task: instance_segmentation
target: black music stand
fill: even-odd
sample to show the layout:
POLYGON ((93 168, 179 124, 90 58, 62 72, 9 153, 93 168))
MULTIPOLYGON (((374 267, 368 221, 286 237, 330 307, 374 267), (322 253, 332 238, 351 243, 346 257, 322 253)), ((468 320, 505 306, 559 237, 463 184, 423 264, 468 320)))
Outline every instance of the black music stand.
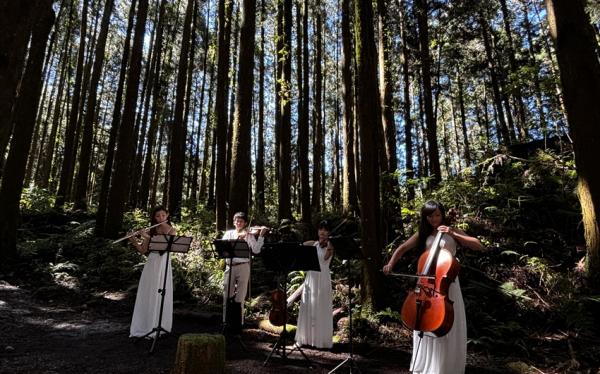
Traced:
POLYGON ((164 304, 164 300, 166 292, 166 286, 170 255, 171 252, 185 253, 188 251, 193 238, 191 237, 168 235, 156 235, 151 237, 148 247, 148 252, 162 252, 161 256, 166 256, 162 288, 159 288, 157 292, 161 294, 161 300, 158 325, 146 334, 138 339, 139 340, 147 337, 155 333, 154 338, 149 353, 153 353, 156 344, 160 335, 171 333, 162 327, 162 320, 164 304))
MULTIPOLYGON (((263 247, 262 254, 266 268, 277 272, 283 275, 283 290, 287 301, 287 276, 290 271, 301 270, 321 271, 316 246, 306 246, 296 242, 280 242, 278 243, 265 243, 263 247)), ((298 350, 311 367, 312 363, 298 344, 294 343, 294 347, 288 352, 286 351, 287 331, 287 323, 286 321, 278 339, 264 363, 265 367, 275 352, 285 361, 290 354, 298 350)))
POLYGON ((224 335, 232 334, 235 335, 239 334, 241 330, 241 303, 235 302, 235 296, 237 293, 237 288, 233 297, 229 297, 232 285, 231 275, 232 263, 232 258, 250 258, 250 249, 246 241, 242 239, 218 239, 213 241, 213 244, 219 257, 228 260, 229 271, 227 280, 228 286, 226 298, 222 330, 224 335), (236 323, 235 318, 239 313, 239 319, 236 323))
POLYGON ((354 368, 359 374, 361 372, 354 358, 353 351, 353 337, 352 314, 353 305, 352 302, 352 290, 353 280, 350 279, 351 273, 349 260, 361 258, 363 257, 358 243, 354 238, 341 236, 333 236, 329 238, 335 250, 336 255, 341 258, 346 265, 346 270, 348 278, 348 301, 347 301, 349 317, 349 341, 350 351, 348 357, 344 360, 328 373, 329 374, 333 373, 347 364, 349 365, 350 373, 352 373, 354 368))

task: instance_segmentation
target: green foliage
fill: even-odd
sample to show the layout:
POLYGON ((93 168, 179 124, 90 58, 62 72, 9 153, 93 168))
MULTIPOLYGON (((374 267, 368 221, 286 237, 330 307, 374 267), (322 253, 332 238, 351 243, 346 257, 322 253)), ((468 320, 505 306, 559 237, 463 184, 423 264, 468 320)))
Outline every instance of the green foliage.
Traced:
POLYGON ((400 322, 402 321, 401 316, 399 311, 394 311, 389 307, 385 309, 377 312, 374 317, 379 323, 392 322, 400 322))
POLYGON ((517 300, 518 303, 523 305, 527 302, 531 301, 531 298, 527 295, 525 290, 515 287, 514 282, 510 281, 503 283, 500 287, 502 293, 517 300))
POLYGON ((34 187, 27 187, 22 190, 20 205, 22 213, 26 214, 41 213, 45 213, 49 212, 53 208, 55 201, 56 196, 52 194, 46 189, 34 187))

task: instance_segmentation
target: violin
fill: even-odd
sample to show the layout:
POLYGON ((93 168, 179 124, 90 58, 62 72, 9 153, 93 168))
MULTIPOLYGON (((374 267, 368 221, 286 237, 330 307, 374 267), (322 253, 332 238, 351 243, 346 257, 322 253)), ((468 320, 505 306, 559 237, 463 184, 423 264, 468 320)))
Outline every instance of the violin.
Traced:
POLYGON ((402 307, 401 316, 403 323, 410 329, 425 332, 431 332, 438 337, 446 335, 452 328, 454 317, 453 304, 448 295, 450 285, 456 278, 460 269, 460 265, 454 256, 447 250, 440 248, 440 242, 444 232, 438 232, 432 246, 420 256, 418 263, 417 283, 414 289, 409 292, 402 307))
POLYGON ((274 326, 282 326, 286 324, 288 319, 287 310, 287 303, 286 296, 283 290, 277 289, 271 292, 271 297, 272 307, 269 313, 269 319, 270 323, 274 326))
POLYGON ((271 228, 264 226, 253 226, 247 228, 247 233, 253 235, 257 238, 258 238, 262 230, 266 230, 266 235, 270 234, 272 232, 272 228, 271 228))

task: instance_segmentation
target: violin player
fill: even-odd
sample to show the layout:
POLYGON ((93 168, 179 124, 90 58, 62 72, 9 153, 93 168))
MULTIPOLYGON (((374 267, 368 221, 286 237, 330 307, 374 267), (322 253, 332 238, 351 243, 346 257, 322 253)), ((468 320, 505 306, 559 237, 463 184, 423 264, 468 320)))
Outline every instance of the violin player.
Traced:
POLYGON ((330 234, 332 230, 329 221, 324 220, 319 223, 318 228, 318 240, 304 242, 304 245, 317 247, 317 253, 320 267, 320 271, 307 271, 303 286, 301 301, 298 317, 296 337, 296 343, 300 345, 309 345, 318 348, 331 348, 333 344, 332 289, 331 275, 329 266, 334 253, 334 249, 333 245, 329 239, 330 234))
MULTIPOLYGON (((236 324, 239 318, 239 326, 232 326, 234 330, 240 329, 243 323, 244 307, 243 303, 247 293, 250 276, 250 259, 246 258, 232 257, 231 264, 227 263, 224 275, 224 303, 223 322, 225 322, 227 317, 225 312, 227 303, 230 298, 234 298, 235 302, 240 304, 241 308, 241 316, 235 316, 236 324)), ((234 228, 225 232, 222 238, 224 240, 233 240, 240 239, 245 240, 253 254, 259 254, 264 242, 264 237, 268 229, 264 227, 258 232, 258 239, 247 230, 248 219, 246 213, 242 212, 236 212, 233 217, 233 224, 234 228)))

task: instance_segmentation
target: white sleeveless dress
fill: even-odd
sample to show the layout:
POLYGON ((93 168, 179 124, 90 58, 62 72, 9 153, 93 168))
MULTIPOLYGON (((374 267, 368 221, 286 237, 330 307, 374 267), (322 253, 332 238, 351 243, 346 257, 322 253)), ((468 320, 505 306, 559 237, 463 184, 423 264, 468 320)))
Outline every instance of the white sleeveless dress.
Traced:
POLYGON ((321 272, 311 271, 307 271, 302 294, 302 300, 299 311, 296 335, 295 340, 300 345, 304 344, 313 346, 319 348, 330 348, 334 345, 332 341, 333 331, 332 302, 332 286, 329 266, 332 259, 324 260, 326 248, 322 248, 316 241, 316 246, 321 272))
MULTIPOLYGON (((466 364, 467 332, 465 309, 458 277, 452 282, 449 288, 449 298, 453 301, 454 321, 452 328, 445 336, 437 337, 431 334, 424 334, 423 338, 420 338, 418 332, 413 332, 413 352, 411 362, 411 369, 413 373, 434 374, 459 374, 464 373, 466 364)), ((443 235, 439 245, 454 255, 456 254, 457 242, 449 235, 443 235)), ((428 248, 432 245, 434 238, 433 234, 427 238, 426 247, 428 248)))
MULTIPOLYGON (((167 258, 167 254, 161 255, 154 251, 149 254, 139 281, 133 315, 130 330, 130 337, 141 337, 152 331, 152 329, 158 326, 161 302, 161 296, 157 290, 163 288, 165 265, 167 258)), ((172 271, 171 260, 169 255, 169 264, 167 273, 165 298, 161 323, 161 327, 170 332, 172 327, 173 303, 173 294, 172 271)), ((150 337, 154 337, 153 333, 150 337)))

